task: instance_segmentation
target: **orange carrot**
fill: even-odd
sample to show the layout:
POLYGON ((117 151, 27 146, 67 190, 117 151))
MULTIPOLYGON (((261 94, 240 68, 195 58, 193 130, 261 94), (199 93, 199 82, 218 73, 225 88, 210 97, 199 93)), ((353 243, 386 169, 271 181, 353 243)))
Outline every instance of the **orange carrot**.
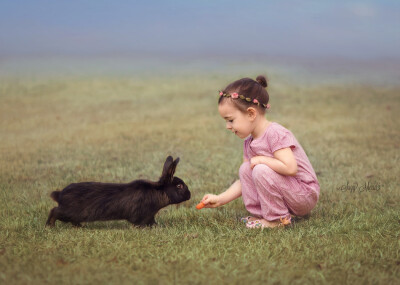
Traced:
POLYGON ((201 209, 205 206, 205 204, 201 202, 197 205, 196 204, 196 209, 200 210, 201 209))

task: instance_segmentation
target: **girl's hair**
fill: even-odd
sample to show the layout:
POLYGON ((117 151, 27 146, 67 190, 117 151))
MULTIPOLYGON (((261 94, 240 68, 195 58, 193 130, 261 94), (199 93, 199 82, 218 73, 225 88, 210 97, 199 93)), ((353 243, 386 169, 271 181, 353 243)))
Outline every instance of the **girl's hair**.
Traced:
POLYGON ((231 100, 241 112, 246 112, 248 107, 254 107, 258 109, 261 114, 265 114, 266 109, 269 101, 269 95, 265 88, 267 87, 267 81, 265 76, 259 75, 255 80, 248 78, 244 78, 237 80, 230 84, 224 89, 220 92, 220 96, 218 101, 218 105, 219 104, 226 100, 231 100))

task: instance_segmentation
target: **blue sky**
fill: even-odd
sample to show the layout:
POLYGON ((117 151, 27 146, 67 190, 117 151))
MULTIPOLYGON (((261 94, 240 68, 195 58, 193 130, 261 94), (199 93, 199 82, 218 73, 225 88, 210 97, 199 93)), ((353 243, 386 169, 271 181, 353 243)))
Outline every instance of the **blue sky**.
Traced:
POLYGON ((373 1, 312 1, 308 0, 294 1, 231 0, 199 1, 125 1, 121 0, 107 1, 49 1, 42 0, 30 1, 4 1, 0 1, 0 55, 80 55, 123 54, 147 52, 165 54, 263 54, 268 55, 352 57, 361 58, 400 58, 400 1, 391 0, 373 1))

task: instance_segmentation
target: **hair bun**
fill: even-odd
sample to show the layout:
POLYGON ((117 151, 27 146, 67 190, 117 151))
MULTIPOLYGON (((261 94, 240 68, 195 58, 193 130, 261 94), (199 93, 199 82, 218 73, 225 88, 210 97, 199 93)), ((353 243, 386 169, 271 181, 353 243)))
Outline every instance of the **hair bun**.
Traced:
POLYGON ((261 75, 260 75, 258 76, 257 76, 256 80, 262 87, 266 88, 267 86, 267 81, 265 76, 261 75))

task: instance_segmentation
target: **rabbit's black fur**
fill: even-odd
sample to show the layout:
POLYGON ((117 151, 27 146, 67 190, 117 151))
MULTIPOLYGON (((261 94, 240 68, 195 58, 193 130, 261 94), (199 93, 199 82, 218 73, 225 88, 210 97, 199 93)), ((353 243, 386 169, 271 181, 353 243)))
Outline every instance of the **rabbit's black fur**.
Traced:
POLYGON ((125 184, 90 182, 74 183, 67 186, 61 191, 55 191, 51 193, 50 197, 58 203, 58 207, 54 208, 50 211, 46 226, 54 226, 56 219, 65 222, 70 222, 76 226, 81 226, 81 222, 101 221, 112 220, 127 220, 135 225, 142 226, 153 225, 155 221, 154 217, 159 210, 164 207, 171 204, 176 204, 190 199, 190 192, 186 184, 179 178, 174 176, 175 170, 180 158, 178 158, 174 161, 170 155, 165 162, 162 174, 159 181, 155 182, 144 180, 135 180, 129 183, 125 184))

